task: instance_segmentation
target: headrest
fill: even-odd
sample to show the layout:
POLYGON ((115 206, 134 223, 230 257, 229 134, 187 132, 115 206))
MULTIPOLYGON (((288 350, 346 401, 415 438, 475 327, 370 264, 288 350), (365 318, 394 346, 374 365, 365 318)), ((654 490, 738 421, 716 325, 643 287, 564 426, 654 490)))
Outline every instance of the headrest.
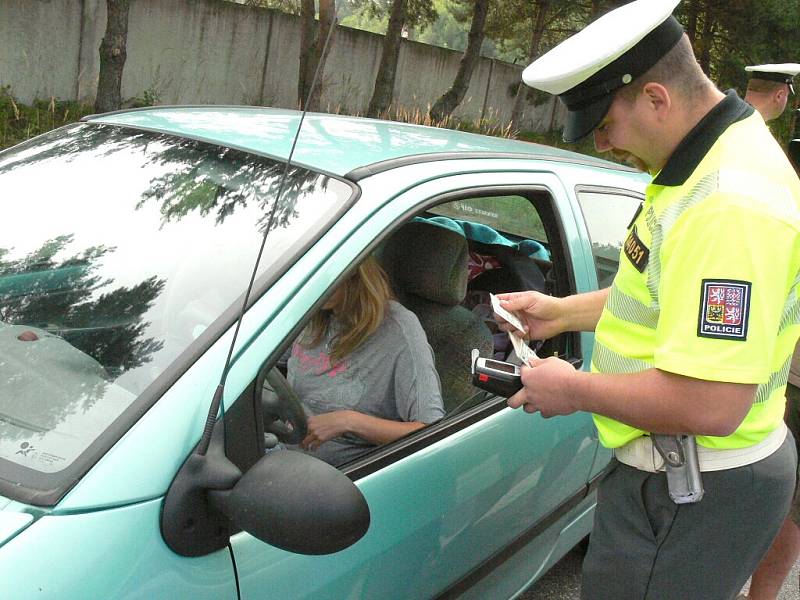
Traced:
POLYGON ((452 306, 460 303, 466 295, 468 274, 468 245, 464 236, 454 231, 432 224, 421 222, 410 222, 405 224, 388 239, 379 253, 378 258, 389 275, 395 292, 399 294, 412 294, 438 303, 452 306))
POLYGON ((414 218, 414 222, 424 222, 433 223, 442 227, 450 229, 466 237, 468 242, 475 242, 486 245, 500 245, 513 248, 530 257, 550 261, 549 251, 541 244, 534 240, 523 240, 516 242, 506 237, 491 227, 481 223, 455 219, 439 215, 427 218, 419 217, 414 218))

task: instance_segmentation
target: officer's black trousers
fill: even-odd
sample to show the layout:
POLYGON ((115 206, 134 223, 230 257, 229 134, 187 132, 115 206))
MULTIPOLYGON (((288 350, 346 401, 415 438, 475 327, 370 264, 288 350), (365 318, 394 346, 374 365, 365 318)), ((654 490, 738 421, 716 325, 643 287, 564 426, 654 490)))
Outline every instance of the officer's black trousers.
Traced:
POLYGON ((770 456, 754 464, 727 470, 702 473, 705 495, 699 503, 678 505, 669 498, 665 474, 644 472, 621 463, 600 485, 594 527, 583 569, 581 598, 586 600, 728 600, 735 598, 766 552, 788 513, 795 485, 797 457, 793 438, 789 433, 782 447, 770 456))

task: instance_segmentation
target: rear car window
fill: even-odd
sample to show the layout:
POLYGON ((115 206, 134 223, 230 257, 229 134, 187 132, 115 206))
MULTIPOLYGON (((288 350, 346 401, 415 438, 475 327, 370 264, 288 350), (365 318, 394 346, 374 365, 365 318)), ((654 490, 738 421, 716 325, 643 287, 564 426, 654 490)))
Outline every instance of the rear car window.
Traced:
POLYGON ((620 253, 627 234, 628 227, 644 198, 631 192, 608 190, 599 191, 578 189, 576 194, 589 232, 599 288, 603 289, 610 286, 619 267, 620 253))

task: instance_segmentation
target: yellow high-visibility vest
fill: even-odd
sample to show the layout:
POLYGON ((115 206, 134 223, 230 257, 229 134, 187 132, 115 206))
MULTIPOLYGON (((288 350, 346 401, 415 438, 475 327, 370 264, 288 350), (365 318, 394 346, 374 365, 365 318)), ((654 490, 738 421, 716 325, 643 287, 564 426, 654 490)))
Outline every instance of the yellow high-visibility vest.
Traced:
MULTIPOLYGON (((783 420, 784 396, 792 352, 800 331, 800 183, 790 163, 756 112, 728 126, 681 185, 659 185, 659 176, 648 187, 643 208, 631 226, 620 256, 620 266, 596 330, 591 371, 605 373, 631 373, 653 368, 698 379, 758 385, 754 404, 737 430, 728 437, 697 436, 699 445, 714 448, 740 448, 758 443, 783 420)), ((618 447, 646 432, 606 417, 593 415, 604 447, 618 447)))

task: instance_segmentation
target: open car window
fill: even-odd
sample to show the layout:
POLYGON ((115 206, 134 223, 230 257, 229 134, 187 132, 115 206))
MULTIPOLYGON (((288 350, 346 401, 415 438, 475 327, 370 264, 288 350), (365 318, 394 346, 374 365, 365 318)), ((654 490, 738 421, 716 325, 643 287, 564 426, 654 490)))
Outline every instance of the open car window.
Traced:
MULTIPOLYGON (((386 371, 371 378, 351 377, 355 367, 347 356, 339 362, 331 356, 334 341, 347 332, 337 329, 313 340, 313 317, 300 335, 284 343, 285 353, 279 364, 310 417, 347 409, 398 421, 419 419, 425 425, 380 445, 348 431, 326 443, 341 457, 333 460, 329 451, 318 451, 319 456, 347 470, 371 463, 373 454, 391 462, 426 442, 427 430, 456 431, 463 414, 478 414, 480 419, 504 407, 506 402, 472 385, 471 354, 476 348, 482 356, 518 363, 507 334, 499 330, 491 308, 490 294, 532 289, 548 294, 567 295, 574 290, 568 255, 551 196, 543 190, 529 190, 515 194, 483 194, 442 203, 396 226, 370 255, 387 275, 396 309, 391 318, 403 320, 408 328, 420 327, 424 345, 413 347, 411 353, 432 355, 437 389, 432 393, 430 377, 411 382, 427 391, 409 400, 394 374, 427 368, 425 360, 411 361, 397 350, 409 335, 394 323, 394 341, 369 347, 370 359, 356 358, 370 362, 369 369, 386 371), (375 454, 388 445, 398 450, 375 454), (348 452, 338 452, 345 445, 348 452)), ((580 356, 577 338, 567 334, 546 342, 532 341, 532 347, 548 355, 580 356)), ((337 292, 331 289, 321 313, 336 302, 337 292)), ((275 410, 265 417, 265 429, 271 430, 275 410)), ((342 286, 357 268, 337 283, 342 286)))

